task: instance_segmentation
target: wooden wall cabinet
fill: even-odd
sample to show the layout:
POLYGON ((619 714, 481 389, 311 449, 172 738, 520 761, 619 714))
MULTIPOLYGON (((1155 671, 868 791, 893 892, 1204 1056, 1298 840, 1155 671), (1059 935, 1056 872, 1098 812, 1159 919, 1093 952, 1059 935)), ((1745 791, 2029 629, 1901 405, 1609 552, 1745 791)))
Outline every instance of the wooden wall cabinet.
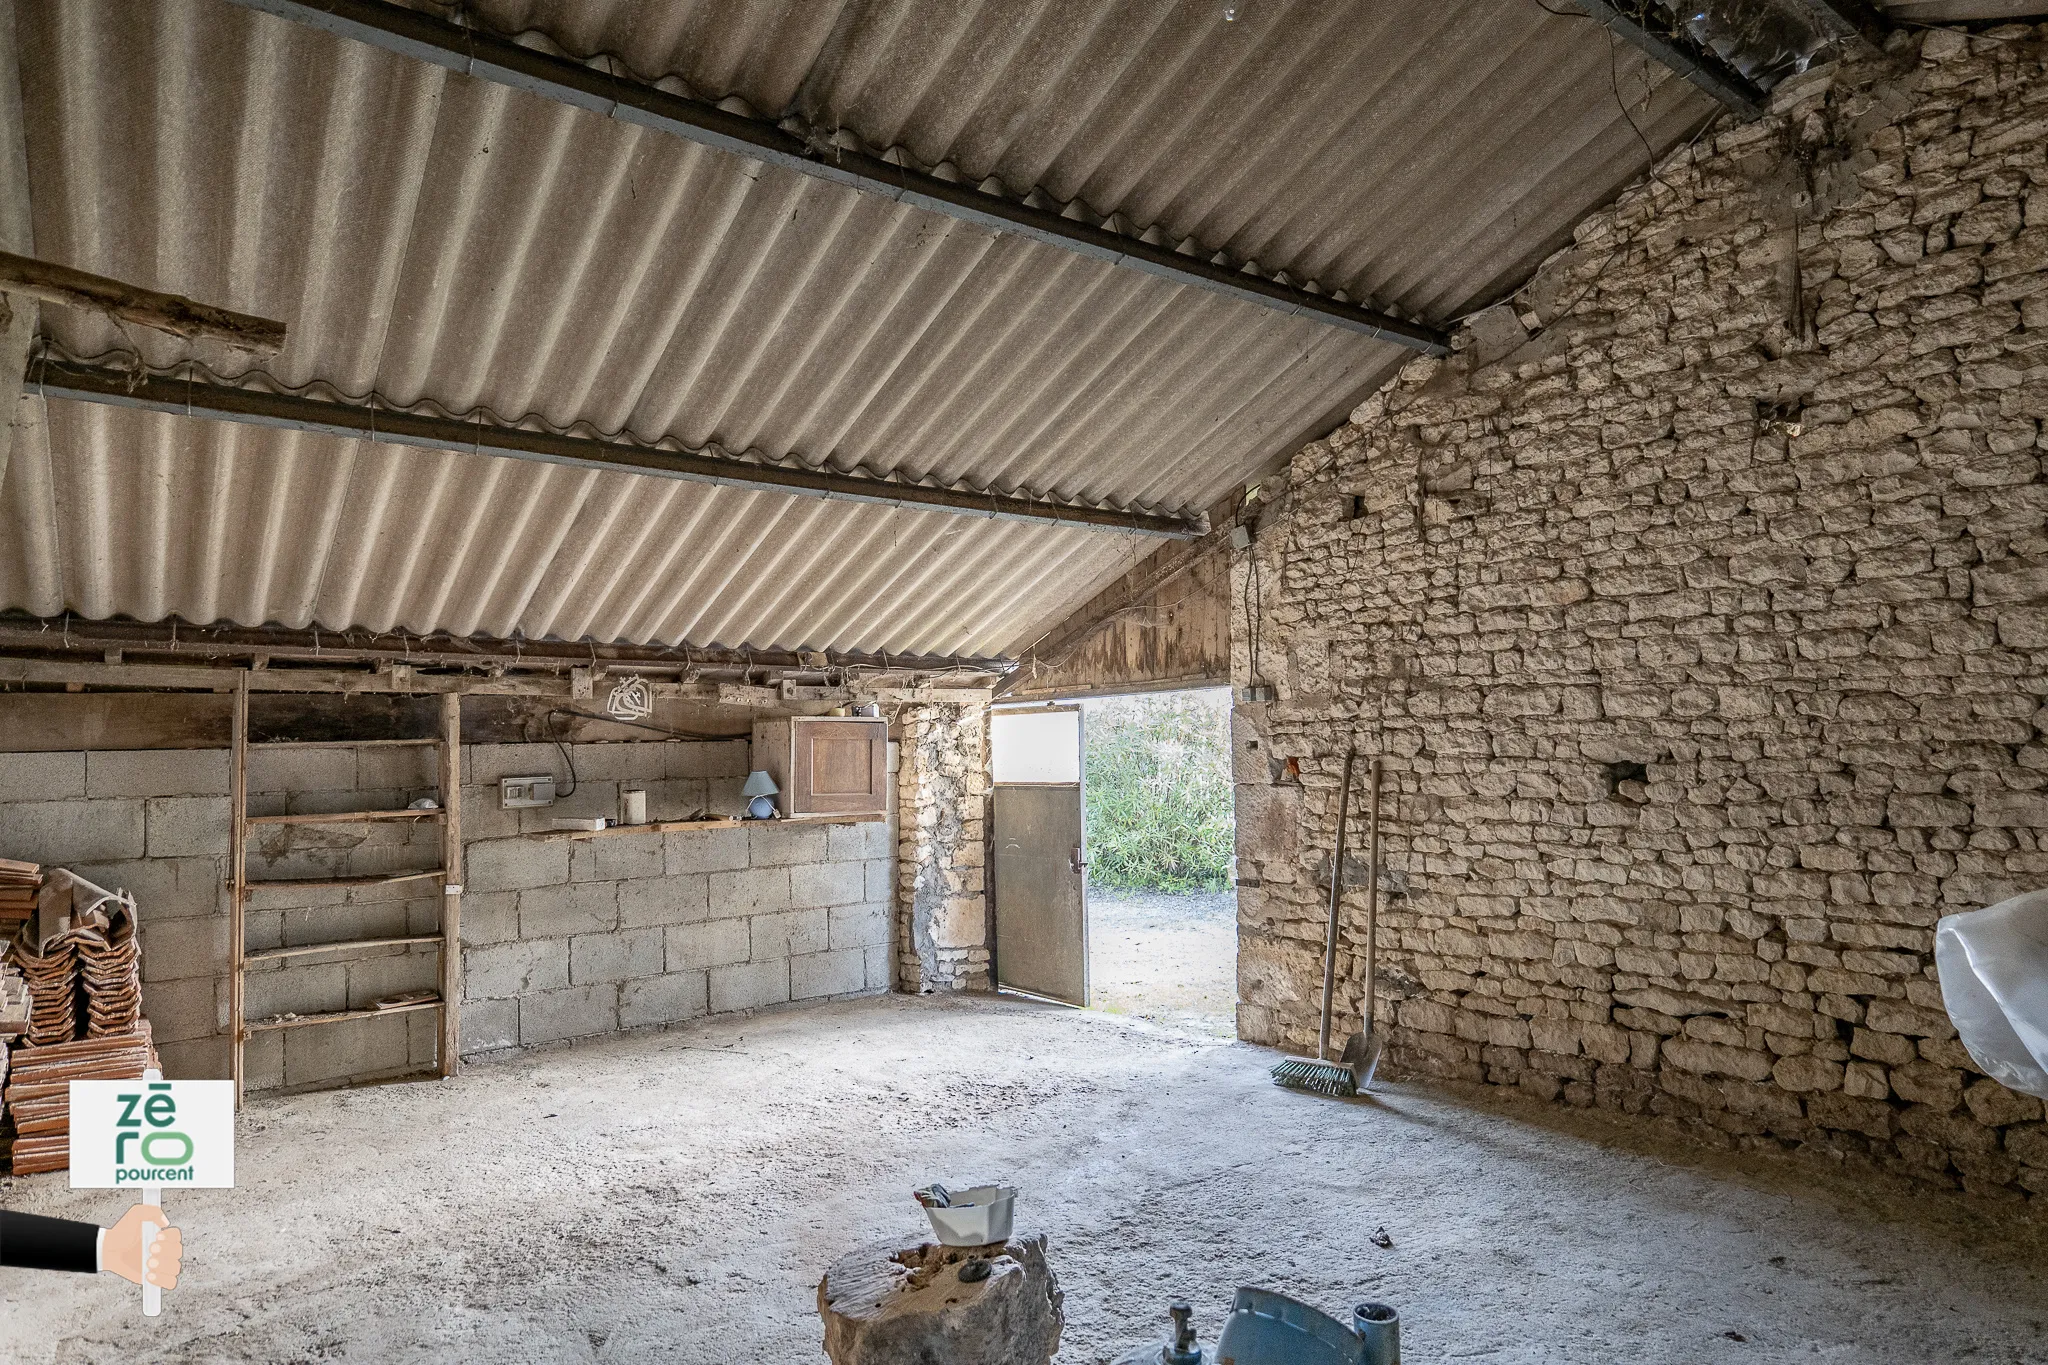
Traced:
POLYGON ((752 742, 753 768, 768 772, 780 789, 776 805, 785 818, 812 816, 853 816, 880 819, 886 816, 889 774, 886 720, 856 717, 796 717, 755 722, 752 742))

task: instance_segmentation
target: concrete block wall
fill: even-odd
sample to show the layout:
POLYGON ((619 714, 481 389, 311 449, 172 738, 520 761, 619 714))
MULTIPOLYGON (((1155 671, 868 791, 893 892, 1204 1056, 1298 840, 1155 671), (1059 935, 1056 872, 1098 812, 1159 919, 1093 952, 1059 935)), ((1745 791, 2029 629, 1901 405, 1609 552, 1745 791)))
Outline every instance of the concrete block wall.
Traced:
MULTIPOLYGON (((571 839, 537 834, 554 815, 614 814, 620 784, 645 786, 653 820, 738 811, 749 746, 739 743, 464 745, 464 1052, 584 1036, 776 1003, 887 989, 891 975, 894 821, 571 839), (567 794, 549 809, 500 811, 499 777, 553 773, 567 794)), ((0 855, 59 865, 137 896, 142 930, 144 1001, 169 1075, 226 1076, 229 758, 225 749, 0 754, 0 855)), ((355 746, 252 750, 249 803, 252 814, 398 808, 437 790, 432 748, 355 746)), ((368 1079, 422 1069, 434 1060, 437 1016, 420 1012, 261 1034, 245 1050, 252 1089, 368 1079)), ((435 932, 440 910, 438 883, 400 883, 396 886, 254 893, 246 910, 249 949, 435 932)), ((245 1003, 249 1019, 365 1007, 380 996, 438 984, 438 951, 417 945, 251 965, 245 1003)), ((254 826, 247 865, 251 879, 378 874, 439 864, 438 824, 254 826)))
MULTIPOLYGON (((478 786, 465 809, 487 807, 485 836, 468 842, 463 919, 465 994, 461 1041, 464 1053, 545 1042, 782 1003, 888 989, 892 977, 893 820, 838 825, 802 822, 588 839, 512 837, 515 812, 496 811, 495 788, 478 786)), ((598 800, 615 799, 617 781, 634 779, 632 750, 667 751, 669 778, 657 789, 645 764, 641 773, 655 818, 679 818, 702 804, 734 810, 747 762, 746 746, 656 745, 577 746, 578 783, 591 782, 584 750, 604 747, 615 775, 604 780, 598 800)), ((549 771, 547 746, 475 746, 477 778, 549 771)))
MULTIPOLYGON (((1389 764, 1379 1021, 1407 1070, 1508 1085, 1566 1103, 1662 1114, 1704 1142, 1739 1149, 1816 1148, 2003 1200, 2048 1201, 2048 1130, 2041 1101, 2003 1088, 1972 1063, 1946 1015, 1931 950, 1936 919, 2048 884, 2048 60, 2048 27, 2009 25, 1974 36, 1935 29, 1899 35, 1886 62, 1808 72, 1781 85, 1767 118, 1722 124, 1598 214, 1512 299, 1469 320, 1450 359, 1417 361, 1263 491, 1253 551, 1235 564, 1234 676, 1276 684, 1279 700, 1238 708, 1241 1033, 1301 1048, 1314 1040, 1338 767, 1350 742, 1389 764)), ((1355 1012, 1362 988, 1364 859, 1351 857, 1338 1006, 1355 1012)))

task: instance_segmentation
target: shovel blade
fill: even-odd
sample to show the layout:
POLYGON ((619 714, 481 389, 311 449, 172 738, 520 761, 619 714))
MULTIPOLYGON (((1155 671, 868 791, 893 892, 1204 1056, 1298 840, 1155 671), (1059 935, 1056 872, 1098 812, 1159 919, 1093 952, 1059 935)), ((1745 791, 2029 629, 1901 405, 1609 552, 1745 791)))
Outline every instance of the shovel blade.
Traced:
POLYGON ((1352 1070, 1358 1092, 1363 1093, 1369 1089, 1381 1059, 1383 1045, 1382 1040, 1376 1033, 1369 1032, 1361 1034, 1353 1034, 1346 1041, 1340 1060, 1352 1070))

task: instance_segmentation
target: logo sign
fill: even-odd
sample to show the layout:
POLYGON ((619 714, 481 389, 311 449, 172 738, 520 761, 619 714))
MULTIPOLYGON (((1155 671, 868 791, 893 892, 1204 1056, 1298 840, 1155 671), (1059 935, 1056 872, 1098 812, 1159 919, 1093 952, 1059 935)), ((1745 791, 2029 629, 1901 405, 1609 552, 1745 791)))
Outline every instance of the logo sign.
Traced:
POLYGON ((72 1188, 119 1188, 152 1185, 176 1188, 231 1188, 233 1184, 233 1081, 140 1079, 128 1081, 74 1081, 70 1083, 69 1181, 72 1188))

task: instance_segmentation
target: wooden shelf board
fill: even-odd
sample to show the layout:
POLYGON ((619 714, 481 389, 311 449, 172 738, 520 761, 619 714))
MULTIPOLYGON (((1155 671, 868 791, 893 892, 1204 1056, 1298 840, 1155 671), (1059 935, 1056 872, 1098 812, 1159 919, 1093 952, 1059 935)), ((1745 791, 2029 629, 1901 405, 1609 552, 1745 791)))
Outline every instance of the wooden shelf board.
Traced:
POLYGON ((443 1003, 439 999, 384 1009, 365 1009, 299 1016, 295 1018, 245 1024, 245 1031, 250 1034, 299 1027, 341 1022, 357 1019, 395 1015, 426 1009, 440 1009, 443 1003))
POLYGON ((446 874, 441 868, 432 870, 396 874, 307 879, 251 879, 244 883, 244 890, 251 892, 284 889, 314 889, 385 885, 413 880, 441 878, 446 874))
POLYGON ((244 960, 250 962, 280 959, 346 949, 362 949, 391 946, 444 943, 441 934, 426 934, 393 937, 335 941, 327 943, 258 950, 245 953, 244 960))
POLYGON ((286 740, 250 741, 248 748, 349 748, 372 747, 422 747, 438 745, 441 741, 437 739, 367 739, 359 740, 299 741, 286 740))
POLYGON ((247 816, 246 823, 253 825, 277 825, 368 822, 406 820, 427 820, 438 821, 445 817, 446 811, 439 807, 431 809, 417 809, 295 813, 247 816))
POLYGON ((886 819, 885 815, 830 814, 787 817, 771 821, 747 820, 736 817, 718 817, 706 820, 652 822, 647 824, 609 826, 601 830, 569 830, 565 829, 530 831, 519 837, 534 838, 566 838, 578 841, 606 837, 641 834, 798 824, 852 824, 878 822, 886 819))

